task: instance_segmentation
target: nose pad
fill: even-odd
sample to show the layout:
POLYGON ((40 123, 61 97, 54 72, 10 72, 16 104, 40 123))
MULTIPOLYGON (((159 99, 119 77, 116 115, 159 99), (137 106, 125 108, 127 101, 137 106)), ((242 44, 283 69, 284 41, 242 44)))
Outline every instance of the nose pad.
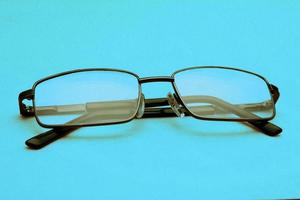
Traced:
POLYGON ((184 117, 185 115, 177 101, 173 94, 169 92, 167 96, 168 98, 168 102, 175 114, 179 117, 184 117))
POLYGON ((138 110, 136 117, 137 118, 139 119, 142 118, 143 114, 144 114, 145 106, 145 99, 144 94, 142 94, 140 100, 140 102, 138 110))

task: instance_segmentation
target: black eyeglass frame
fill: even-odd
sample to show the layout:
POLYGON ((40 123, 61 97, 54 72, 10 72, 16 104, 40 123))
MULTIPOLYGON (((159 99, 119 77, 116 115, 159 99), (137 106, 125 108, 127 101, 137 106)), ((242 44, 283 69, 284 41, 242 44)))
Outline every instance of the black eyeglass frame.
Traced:
MULTIPOLYGON (((244 122, 248 122, 255 126, 260 126, 264 125, 269 121, 273 119, 276 115, 276 110, 275 105, 280 95, 279 90, 275 85, 269 83, 269 81, 264 77, 256 73, 241 69, 237 68, 221 66, 197 66, 181 69, 176 71, 170 76, 161 76, 145 77, 141 78, 136 74, 126 70, 117 69, 109 68, 94 68, 78 69, 64 72, 52 75, 41 79, 35 82, 33 88, 20 93, 18 98, 19 104, 20 114, 25 117, 30 117, 34 116, 37 122, 41 127, 48 128, 52 128, 56 130, 68 129, 76 129, 82 127, 119 124, 128 122, 136 118, 141 102, 142 92, 141 85, 145 83, 156 82, 170 82, 172 85, 174 91, 174 95, 179 104, 183 107, 187 116, 191 116, 197 119, 204 120, 213 121, 244 122), (138 104, 134 115, 128 119, 122 121, 105 123, 84 124, 78 125, 51 125, 43 124, 39 119, 36 113, 35 108, 35 90, 38 85, 48 80, 62 76, 75 73, 82 72, 88 72, 90 71, 107 71, 125 73, 129 75, 133 76, 137 79, 138 83, 138 104), (214 68, 237 71, 250 74, 256 76, 261 79, 265 82, 269 90, 271 98, 272 104, 273 113, 271 117, 259 119, 227 118, 208 118, 196 115, 192 112, 182 99, 178 89, 176 85, 175 77, 178 73, 189 70, 198 69, 212 69, 214 68), (25 99, 32 100, 32 106, 26 106, 23 102, 25 99)), ((145 99, 146 108, 148 107, 165 106, 169 105, 169 104, 166 98, 158 98, 154 99, 145 99)), ((157 117, 176 116, 173 114, 169 113, 161 113, 152 113, 151 117, 157 117)))

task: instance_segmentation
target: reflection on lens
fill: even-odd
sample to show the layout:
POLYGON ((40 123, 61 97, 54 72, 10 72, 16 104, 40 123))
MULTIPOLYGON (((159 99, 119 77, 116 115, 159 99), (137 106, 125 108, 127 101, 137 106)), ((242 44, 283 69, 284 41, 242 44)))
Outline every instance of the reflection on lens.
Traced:
POLYGON ((175 74, 175 85, 182 100, 189 110, 195 115, 199 117, 215 119, 264 119, 272 117, 274 113, 274 105, 267 83, 259 76, 249 73, 232 69, 214 68, 195 68, 182 71, 175 74))
POLYGON ((137 77, 134 76, 128 73, 116 71, 108 71, 90 70, 88 71, 81 71, 60 76, 45 81, 38 84, 35 89, 35 110, 37 117, 42 124, 49 125, 85 125, 98 124, 113 123, 125 121, 132 119, 136 113, 138 107, 139 85, 137 77))

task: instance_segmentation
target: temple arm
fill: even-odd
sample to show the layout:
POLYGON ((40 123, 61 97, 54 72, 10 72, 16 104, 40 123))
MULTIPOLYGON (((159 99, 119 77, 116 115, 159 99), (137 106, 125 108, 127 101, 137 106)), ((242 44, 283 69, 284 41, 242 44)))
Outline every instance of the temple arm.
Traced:
MULTIPOLYGON (((252 117, 258 119, 260 118, 256 115, 248 111, 254 111, 258 109, 260 110, 268 108, 265 103, 255 104, 247 104, 235 106, 220 99, 215 98, 214 101, 215 105, 218 105, 228 109, 235 114, 241 117, 252 117)), ((275 136, 281 133, 282 129, 274 124, 264 120, 258 120, 256 121, 247 121, 246 124, 262 132, 267 135, 271 136, 275 136)), ((149 108, 147 112, 146 111, 142 118, 153 117, 172 116, 176 116, 176 115, 171 108, 149 108)), ((165 98, 158 99, 146 99, 145 101, 146 105, 155 107, 156 106, 163 106, 168 105, 168 100, 165 98)), ((274 89, 271 90, 275 104, 278 100, 280 95, 279 91, 277 87, 272 85, 274 89)), ((206 114, 214 114, 215 109, 208 110, 207 110, 206 114)), ((203 112, 205 107, 208 108, 212 106, 206 106, 200 108, 203 112)), ((185 111, 185 115, 189 115, 189 113, 185 111)), ((209 98, 211 103, 212 98, 209 98)))
MULTIPOLYGON (((64 128, 53 129, 42 134, 36 136, 26 141, 27 145, 32 148, 38 149, 69 133, 78 128, 69 127, 64 128)), ((171 108, 154 108, 160 106, 168 106, 168 99, 164 98, 160 98, 158 99, 145 99, 145 110, 143 118, 156 117, 167 117, 176 116, 176 115, 171 108)), ((279 134, 283 130, 275 125, 271 123, 264 121, 252 121, 247 123, 249 123, 257 129, 268 135, 274 136, 279 134)), ((33 116, 34 112, 33 108, 22 103, 25 98, 29 100, 33 98, 32 90, 28 90, 23 92, 19 95, 19 99, 20 113, 24 116, 33 116)), ((235 105, 233 110, 227 105, 224 107, 234 112, 234 114, 247 116, 249 117, 249 113, 253 115, 253 114, 244 110, 249 109, 257 109, 259 105, 251 104, 239 105, 244 107, 240 109, 236 109, 235 105)), ((279 99, 279 92, 277 87, 272 85, 271 91, 275 102, 279 99)), ((211 106, 201 106, 202 111, 207 110, 204 112, 215 112, 215 108, 211 106)), ((80 117, 74 120, 80 120, 76 122, 78 122, 83 119, 80 117)), ((186 115, 189 115, 188 112, 184 111, 186 115)), ((75 123, 72 119, 72 121, 68 123, 75 123)), ((83 115, 85 118, 90 116, 83 115)), ((216 105, 216 99, 215 102, 216 105)))
MULTIPOLYGON (((218 105, 218 107, 229 109, 231 113, 238 113, 239 116, 242 117, 241 114, 242 114, 244 119, 246 116, 249 118, 257 117, 253 116, 249 116, 249 112, 247 113, 241 110, 249 110, 258 109, 263 109, 263 107, 258 104, 249 104, 239 105, 240 109, 237 110, 236 104, 234 107, 229 103, 217 98, 213 97, 208 97, 205 101, 204 96, 199 96, 192 101, 197 102, 201 101, 202 102, 207 102, 213 105, 218 105)), ((19 104, 20 114, 25 117, 34 116, 34 110, 33 106, 30 106, 23 103, 24 100, 32 100, 34 96, 32 88, 19 94, 19 104)), ((45 113, 52 112, 58 114, 58 111, 63 115, 63 110, 69 110, 69 114, 73 110, 83 109, 81 104, 76 105, 72 105, 54 106, 44 107, 45 113)), ((145 107, 169 106, 168 99, 164 98, 153 99, 145 100, 145 107)), ((279 98, 280 94, 278 88, 272 84, 270 89, 274 100, 275 104, 279 98)), ((205 110, 209 109, 210 106, 205 107, 201 106, 204 115, 205 110)), ((89 107, 93 108, 93 103, 89 103, 87 108, 89 107)), ((166 113, 163 111, 161 112, 157 112, 157 114, 166 113)), ((104 104, 103 108, 107 107, 108 104, 104 104)), ((43 112, 41 106, 40 108, 41 115, 43 112)), ((147 108, 144 113, 147 115, 147 108)), ((97 101, 94 105, 97 107, 97 101)), ((113 106, 112 102, 108 102, 113 106)), ((119 106, 120 101, 117 102, 119 106)), ((166 110, 163 107, 162 110, 166 110)), ((157 108, 156 111, 160 111, 157 108)), ((153 110, 150 111, 153 113, 153 110)), ((159 117, 161 116, 156 116, 159 117)))
MULTIPOLYGON (((50 130, 46 132, 33 137, 26 141, 26 145, 31 148, 35 149, 39 149, 52 142, 66 135, 79 128, 80 127, 68 127, 64 128, 55 128, 50 130)), ((146 99, 145 102, 146 106, 143 118, 164 117, 173 117, 177 116, 171 108, 157 108, 154 106, 162 106, 167 105, 167 98, 161 98, 159 99, 146 99)), ((273 136, 277 135, 283 130, 275 125, 269 122, 263 121, 250 121, 252 122, 247 122, 255 128, 268 135, 273 136)), ((96 112, 88 113, 81 116, 67 123, 67 124, 78 123, 87 120, 89 120, 94 117, 98 117, 96 112)), ((185 115, 189 116, 189 113, 185 111, 185 115)), ((206 112, 211 112, 207 106, 208 111, 206 112)))
MULTIPOLYGON (((59 128, 53 129, 41 134, 34 137, 26 141, 26 144, 31 148, 38 149, 60 138, 73 131, 78 128, 70 127, 66 127, 64 128, 59 128)), ((165 98, 160 98, 158 99, 146 99, 145 102, 146 106, 143 118, 156 117, 175 117, 176 115, 170 107, 158 108, 155 106, 164 106, 168 105, 168 100, 165 98)), ((279 134, 282 130, 280 128, 268 122, 260 121, 247 122, 257 129, 271 136, 279 134)), ((99 119, 99 115, 103 114, 103 112, 86 112, 86 113, 79 117, 65 124, 68 125, 74 123, 74 124, 92 120, 95 118, 96 120, 99 119)), ((66 108, 62 106, 57 107, 53 108, 48 107, 42 111, 44 115, 48 112, 51 112, 47 114, 58 114, 57 110, 63 112, 59 114, 67 114, 71 110, 75 108, 79 111, 83 108, 83 105, 77 105, 66 108)), ((216 112, 214 106, 199 106, 197 109, 204 113, 208 114, 212 114, 216 112)), ((251 110, 259 108, 263 108, 264 102, 263 105, 258 104, 252 104, 240 105, 251 110)), ((93 103, 93 110, 98 106, 98 111, 100 105, 96 103, 93 103)), ((108 109, 105 114, 108 115, 114 114, 107 112, 111 109, 108 109)), ((189 113, 184 109, 184 112, 188 117, 189 113)), ((241 112, 243 114, 249 115, 249 112, 245 111, 245 113, 241 112)), ((103 108, 107 108, 107 105, 99 110, 103 111, 103 108)))
MULTIPOLYGON (((248 111, 262 111, 267 110, 272 108, 272 102, 268 101, 259 103, 247 104, 240 104, 234 105, 214 97, 204 96, 192 96, 188 97, 183 97, 190 102, 198 102, 212 104, 210 105, 203 105, 193 106, 193 111, 197 112, 200 115, 222 114, 226 114, 230 113, 235 114, 240 118, 261 119, 260 117, 248 111)), ((104 115, 111 115, 113 116, 125 114, 129 107, 136 107, 136 100, 128 101, 122 100, 124 101, 99 102, 95 102, 83 104, 63 105, 41 106, 36 107, 36 112, 38 116, 49 115, 63 115, 78 114, 82 114, 90 112, 100 112, 104 115)), ((148 108, 154 106, 148 103, 152 100, 146 99, 145 112, 151 111, 153 113, 153 109, 148 108)), ((153 100, 157 101, 158 99, 162 103, 167 103, 168 99, 166 98, 162 98, 153 100)), ((162 112, 167 111, 166 108, 160 108, 162 112)), ((188 115, 188 112, 182 107, 184 113, 188 115)), ((163 104, 164 106, 168 106, 170 104, 163 104)))

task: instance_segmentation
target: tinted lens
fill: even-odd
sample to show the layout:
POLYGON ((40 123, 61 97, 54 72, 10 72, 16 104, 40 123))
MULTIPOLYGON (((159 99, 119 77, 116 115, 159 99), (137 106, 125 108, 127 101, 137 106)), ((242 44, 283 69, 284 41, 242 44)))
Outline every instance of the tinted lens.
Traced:
POLYGON ((49 125, 80 125, 99 124, 120 122, 129 120, 135 116, 138 107, 139 91, 139 86, 138 79, 134 76, 128 73, 115 71, 101 71, 82 71, 56 77, 42 82, 37 85, 35 89, 35 111, 38 119, 42 124, 49 125))
POLYGON ((201 117, 215 119, 250 119, 269 118, 273 116, 274 112, 274 104, 266 81, 262 78, 256 75, 238 70, 219 68, 195 68, 179 72, 174 75, 175 79, 175 85, 182 100, 189 110, 196 116, 201 117))

